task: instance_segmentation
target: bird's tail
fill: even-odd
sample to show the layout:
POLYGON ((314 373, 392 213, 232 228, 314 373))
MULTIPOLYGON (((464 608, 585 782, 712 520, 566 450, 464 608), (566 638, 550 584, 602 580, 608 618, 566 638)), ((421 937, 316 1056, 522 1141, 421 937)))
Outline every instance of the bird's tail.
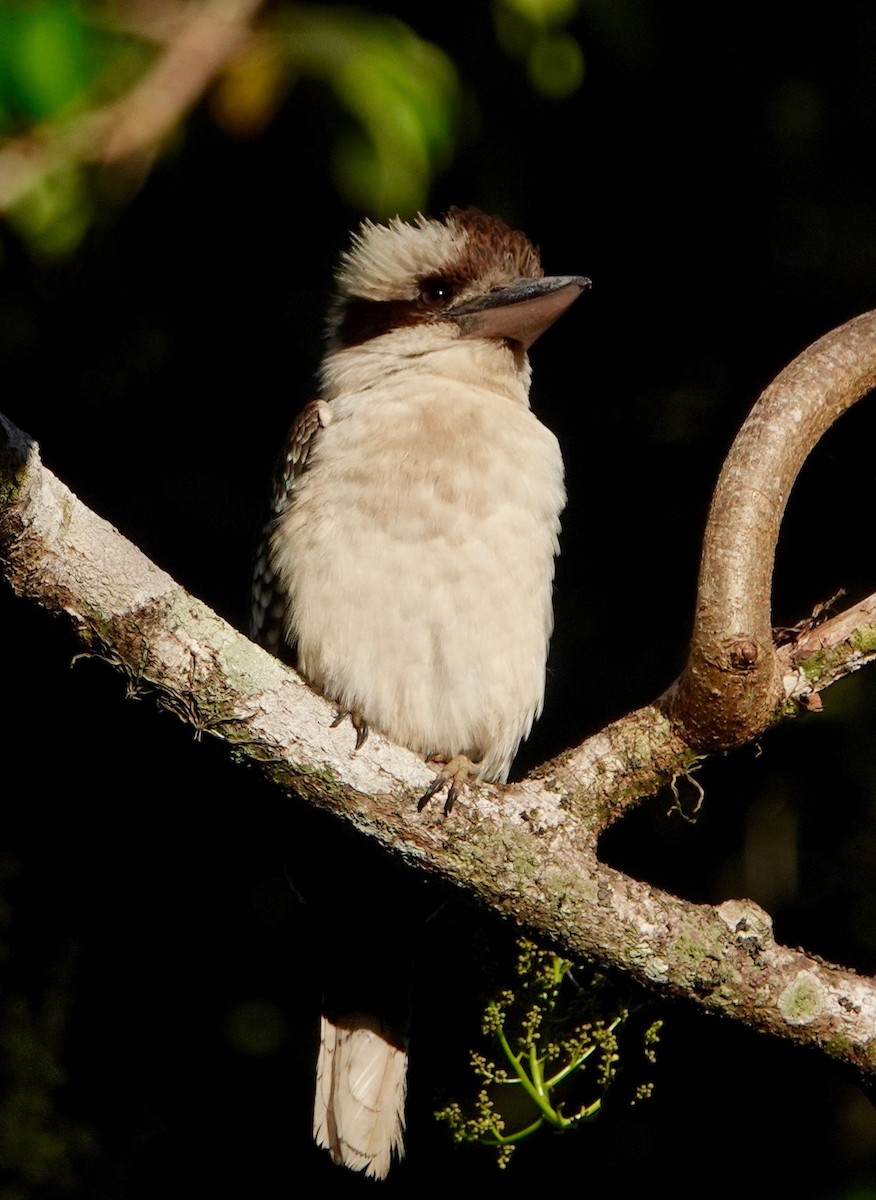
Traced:
POLYGON ((374 1178, 385 1178, 393 1157, 403 1158, 404 1109, 406 1090, 407 1051, 404 1038, 395 1035, 379 1018, 357 1014, 336 1019, 322 1016, 320 1046, 317 1067, 313 1130, 316 1144, 328 1150, 334 1162, 374 1178))

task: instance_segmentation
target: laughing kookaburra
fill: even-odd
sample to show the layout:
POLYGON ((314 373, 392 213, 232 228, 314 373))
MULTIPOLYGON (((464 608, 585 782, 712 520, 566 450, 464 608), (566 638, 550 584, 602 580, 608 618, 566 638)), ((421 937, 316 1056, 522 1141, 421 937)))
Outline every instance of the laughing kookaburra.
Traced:
MULTIPOLYGON (((474 209, 451 209, 445 218, 361 225, 340 263, 318 398, 305 406, 292 427, 276 486, 271 526, 255 572, 254 635, 276 653, 286 650, 305 679, 353 720, 360 746, 370 727, 441 766, 427 797, 445 788, 447 813, 468 777, 504 782, 517 749, 542 709, 560 516, 565 500, 562 459, 556 439, 530 411, 528 348, 590 284, 583 276, 544 277, 537 251, 522 233, 474 209)), ((355 1014, 322 1020, 313 1134, 339 1164, 382 1178, 403 1146, 406 1057, 404 1031, 391 1031, 379 1017, 355 1014)))

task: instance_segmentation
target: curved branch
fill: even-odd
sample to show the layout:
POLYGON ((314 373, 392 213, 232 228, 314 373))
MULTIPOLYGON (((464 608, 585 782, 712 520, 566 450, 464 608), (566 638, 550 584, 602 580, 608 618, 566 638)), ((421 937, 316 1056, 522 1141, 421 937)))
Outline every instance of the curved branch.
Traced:
POLYGON ((779 528, 790 490, 807 456, 824 433, 851 406, 876 385, 876 312, 869 311, 817 340, 783 371, 759 398, 731 448, 716 488, 705 532, 693 635, 688 661, 679 683, 667 698, 669 713, 695 747, 707 749, 727 748, 748 742, 770 724, 782 694, 782 671, 771 630, 771 583, 779 528))

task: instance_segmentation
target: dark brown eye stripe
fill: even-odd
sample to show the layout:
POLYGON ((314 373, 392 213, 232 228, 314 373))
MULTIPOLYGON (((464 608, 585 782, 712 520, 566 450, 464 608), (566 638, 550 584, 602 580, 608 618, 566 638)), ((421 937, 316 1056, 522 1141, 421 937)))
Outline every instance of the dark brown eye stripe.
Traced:
POLYGON ((352 348, 391 330, 426 323, 436 318, 444 307, 450 304, 463 288, 472 281, 459 270, 429 277, 421 281, 421 294, 415 299, 407 299, 380 301, 353 296, 348 299, 334 328, 334 337, 339 348, 352 348), (429 294, 439 282, 446 290, 446 295, 433 297, 429 294))
POLYGON ((418 300, 401 300, 379 301, 354 297, 346 302, 334 331, 334 337, 337 347, 346 349, 360 345, 393 329, 415 325, 433 317, 435 313, 424 309, 418 300))

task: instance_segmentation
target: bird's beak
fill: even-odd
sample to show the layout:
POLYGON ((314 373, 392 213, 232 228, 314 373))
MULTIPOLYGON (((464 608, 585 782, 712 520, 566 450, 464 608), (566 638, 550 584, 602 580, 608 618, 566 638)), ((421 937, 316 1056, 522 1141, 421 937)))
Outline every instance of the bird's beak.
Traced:
POLYGON ((575 276, 527 278, 463 302, 446 310, 444 315, 456 321, 463 337, 476 337, 513 340, 527 350, 534 342, 591 284, 590 278, 575 276))

